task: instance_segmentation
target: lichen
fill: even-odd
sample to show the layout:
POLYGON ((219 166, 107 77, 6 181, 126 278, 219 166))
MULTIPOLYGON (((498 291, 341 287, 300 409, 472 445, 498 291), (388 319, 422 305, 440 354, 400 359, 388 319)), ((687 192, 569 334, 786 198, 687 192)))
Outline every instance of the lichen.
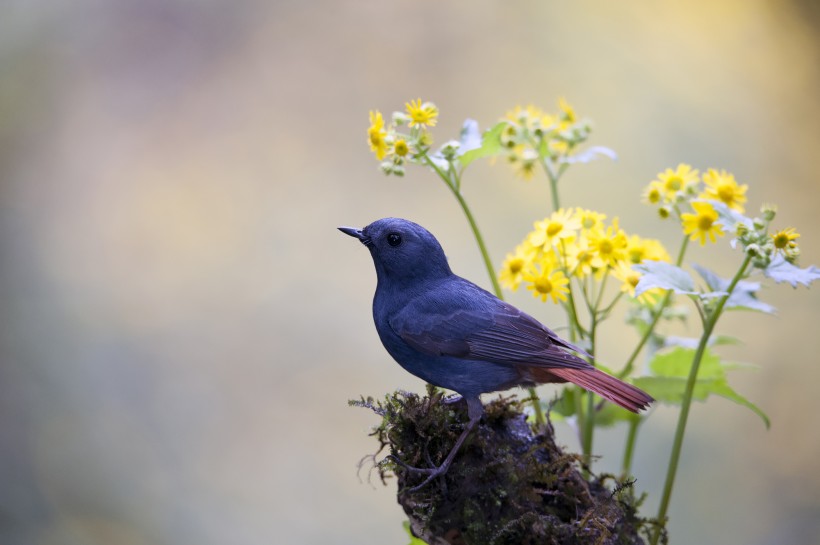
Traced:
POLYGON ((398 391, 377 402, 370 398, 350 403, 374 410, 383 419, 373 432, 381 445, 377 454, 366 458, 374 460, 388 446, 391 455, 374 466, 383 483, 395 475, 398 486, 398 502, 408 516, 413 533, 430 544, 470 545, 585 544, 643 544, 641 536, 654 527, 653 522, 636 515, 640 500, 635 498, 630 484, 607 474, 583 478, 581 457, 564 451, 555 444, 551 425, 535 428, 528 423, 521 401, 512 396, 500 396, 486 404, 484 417, 465 442, 447 473, 416 491, 409 490, 422 482, 427 476, 406 471, 392 456, 411 466, 429 468, 441 464, 468 420, 465 402, 445 402, 441 390, 429 387, 426 396, 398 391))

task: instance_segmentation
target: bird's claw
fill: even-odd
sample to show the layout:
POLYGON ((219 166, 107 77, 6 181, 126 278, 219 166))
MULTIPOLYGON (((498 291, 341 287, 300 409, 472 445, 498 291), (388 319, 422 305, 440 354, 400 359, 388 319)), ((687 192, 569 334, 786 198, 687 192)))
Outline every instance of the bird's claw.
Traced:
POLYGON ((442 464, 441 466, 430 468, 420 468, 408 465, 407 463, 401 460, 396 456, 391 454, 386 457, 390 459, 409 473, 427 475, 426 479, 418 485, 407 489, 408 492, 416 492, 432 481, 432 480, 445 474, 449 468, 449 464, 442 464))

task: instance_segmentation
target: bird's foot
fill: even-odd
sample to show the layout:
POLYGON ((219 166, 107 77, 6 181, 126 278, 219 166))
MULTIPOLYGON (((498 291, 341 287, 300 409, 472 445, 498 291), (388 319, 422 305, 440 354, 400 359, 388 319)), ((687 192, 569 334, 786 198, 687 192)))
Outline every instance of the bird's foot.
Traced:
POLYGON ((446 473, 450 465, 450 461, 446 460, 441 466, 429 468, 420 468, 412 466, 399 459, 399 458, 391 454, 386 457, 390 459, 399 466, 409 473, 427 475, 427 477, 422 483, 406 490, 409 492, 415 492, 421 489, 437 477, 443 477, 446 473))

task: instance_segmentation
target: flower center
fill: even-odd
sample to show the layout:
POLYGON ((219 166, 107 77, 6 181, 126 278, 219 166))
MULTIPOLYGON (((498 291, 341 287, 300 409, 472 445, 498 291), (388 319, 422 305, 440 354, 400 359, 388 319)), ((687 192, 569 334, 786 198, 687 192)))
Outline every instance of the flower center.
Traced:
POLYGON ((608 255, 612 253, 614 249, 613 243, 609 240, 602 240, 599 244, 598 248, 599 252, 603 255, 608 255))
POLYGON ((512 274, 517 274, 522 270, 524 262, 522 258, 516 258, 511 261, 509 265, 509 269, 512 274))
POLYGON ((704 231, 709 231, 713 224, 714 220, 711 216, 707 215, 698 215, 698 226, 699 230, 704 231))
POLYGON ((401 156, 401 157, 406 156, 409 150, 406 141, 402 140, 397 140, 394 147, 396 155, 401 156))
POLYGON ((734 186, 729 183, 720 183, 717 188, 717 193, 719 197, 722 201, 726 203, 730 203, 734 201, 735 193, 734 186))
POLYGON ((649 202, 652 204, 657 204, 661 199, 661 194, 659 190, 656 188, 652 188, 649 192, 647 197, 649 202))
POLYGON ((548 225, 546 230, 548 237, 552 237, 558 234, 563 228, 563 223, 556 221, 551 221, 548 225))
POLYGON ((544 294, 548 294, 552 291, 553 287, 552 283, 549 279, 544 277, 541 277, 535 280, 534 285, 535 289, 540 293, 544 294))
POLYGON ((790 241, 788 235, 783 233, 779 233, 773 237, 774 244, 777 249, 783 249, 787 247, 790 241))
POLYGON ((672 176, 667 179, 666 184, 667 189, 673 191, 677 191, 681 189, 683 185, 683 181, 681 177, 677 176, 672 176))

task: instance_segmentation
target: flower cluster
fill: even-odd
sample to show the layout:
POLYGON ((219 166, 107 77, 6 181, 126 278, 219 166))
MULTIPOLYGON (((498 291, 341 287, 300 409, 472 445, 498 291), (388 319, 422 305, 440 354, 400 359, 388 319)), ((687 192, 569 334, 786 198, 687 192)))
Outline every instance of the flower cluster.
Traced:
POLYGON ((591 128, 587 120, 579 120, 573 108, 564 99, 560 99, 558 105, 560 110, 556 113, 547 113, 532 105, 523 108, 519 106, 508 112, 502 120, 506 125, 499 135, 500 143, 504 149, 507 162, 512 165, 518 175, 528 181, 532 178, 542 158, 558 161, 569 156, 573 149, 588 138, 591 128))
POLYGON ((393 113, 391 122, 387 127, 380 111, 370 111, 370 125, 367 130, 369 147, 381 164, 382 171, 388 174, 403 176, 405 172, 404 166, 407 161, 422 162, 432 143, 432 137, 427 129, 436 125, 439 112, 436 106, 431 102, 422 102, 420 98, 406 103, 404 111, 397 111, 393 113))
POLYGON ((792 227, 770 233, 769 226, 776 214, 775 206, 764 205, 761 211, 762 217, 751 219, 744 216, 748 186, 737 182, 734 175, 724 170, 709 169, 701 176, 699 171, 686 164, 679 164, 674 170, 669 168, 658 174, 657 178, 648 184, 643 193, 643 202, 657 207, 662 218, 676 215, 680 220, 684 234, 704 245, 707 240, 714 243, 718 238, 734 230, 738 241, 747 253, 753 256, 753 266, 764 269, 770 264, 774 256, 780 254, 790 263, 794 263, 800 253, 796 240, 801 235, 792 227))
MULTIPOLYGON (((548 217, 534 224, 534 228, 506 259, 501 270, 500 283, 515 291, 523 281, 535 297, 545 301, 550 297, 554 303, 567 300, 569 279, 575 278, 582 282, 586 279, 601 280, 610 273, 621 282, 621 290, 634 296, 635 287, 640 279, 640 273, 632 269, 632 265, 648 260, 670 261, 668 253, 659 241, 626 234, 620 227, 616 217, 608 225, 604 214, 581 208, 569 209, 560 209, 548 217)), ((651 302, 656 294, 648 292, 642 301, 651 302)))
POLYGON ((761 216, 750 220, 746 218, 740 218, 735 227, 735 234, 744 251, 752 257, 752 265, 757 268, 766 269, 779 254, 788 262, 794 264, 801 253, 796 240, 801 236, 794 227, 789 227, 772 233, 769 228, 770 224, 776 215, 776 207, 766 204, 761 209, 761 216))
POLYGON ((674 170, 669 168, 658 174, 657 178, 648 184, 643 193, 643 202, 650 205, 658 206, 659 215, 664 219, 674 215, 680 219, 684 233, 692 240, 698 240, 702 246, 708 241, 716 242, 717 237, 725 235, 724 226, 713 203, 724 206, 739 213, 743 213, 748 185, 738 184, 733 175, 723 170, 709 169, 702 177, 698 170, 686 164, 679 164, 674 170))

